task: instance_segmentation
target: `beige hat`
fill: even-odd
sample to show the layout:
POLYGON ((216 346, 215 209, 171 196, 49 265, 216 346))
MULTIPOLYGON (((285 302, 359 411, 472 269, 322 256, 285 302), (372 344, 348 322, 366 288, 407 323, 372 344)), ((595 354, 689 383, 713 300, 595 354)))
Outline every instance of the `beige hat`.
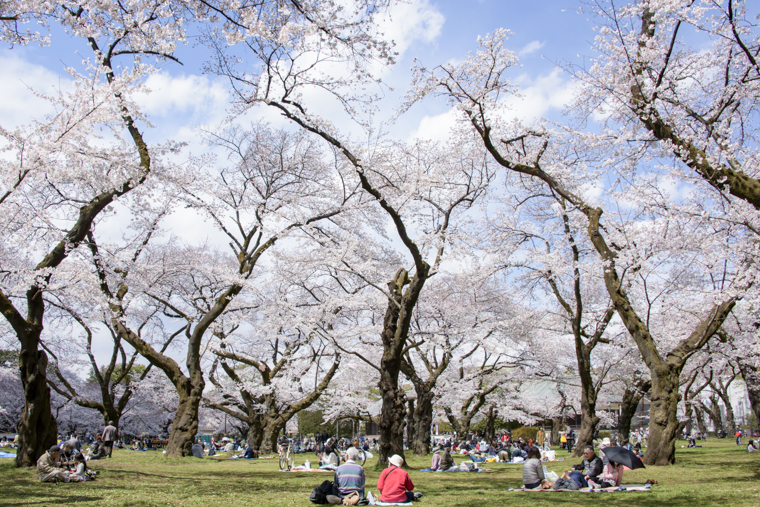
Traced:
POLYGON ((602 440, 602 445, 609 446, 610 444, 610 439, 606 437, 602 440))
POLYGON ((391 464, 395 466, 400 467, 403 465, 404 459, 400 456, 396 454, 387 459, 391 464))

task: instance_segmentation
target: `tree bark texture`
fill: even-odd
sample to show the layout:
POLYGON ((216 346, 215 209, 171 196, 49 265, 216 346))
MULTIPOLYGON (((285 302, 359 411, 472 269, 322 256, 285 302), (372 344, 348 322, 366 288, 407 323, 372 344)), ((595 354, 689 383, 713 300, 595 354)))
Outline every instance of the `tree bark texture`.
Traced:
POLYGON ((628 385, 623 393, 621 405, 621 410, 618 422, 618 435, 620 440, 617 445, 621 445, 630 438, 632 420, 641 401, 651 388, 651 381, 647 380, 640 380, 632 385, 628 385))
POLYGON ((19 359, 19 366, 24 393, 24 407, 17 428, 19 439, 19 445, 15 462, 16 467, 34 467, 38 458, 57 442, 57 423, 51 412, 50 401, 50 392, 47 381, 46 374, 48 362, 47 356, 44 351, 37 349, 38 335, 36 340, 30 337, 23 341, 19 359))
POLYGON ((415 426, 414 435, 414 439, 410 444, 414 454, 420 456, 425 456, 430 452, 431 432, 433 417, 433 392, 422 393, 417 390, 417 403, 415 407, 415 415, 414 420, 415 426))
POLYGON ((748 393, 748 395, 752 410, 758 422, 760 422, 760 369, 755 367, 748 362, 740 361, 739 364, 740 368, 748 393))
POLYGON ((179 402, 172 425, 165 454, 169 457, 183 457, 192 456, 192 446, 198 431, 198 412, 205 383, 201 377, 192 383, 189 378, 178 388, 179 402))

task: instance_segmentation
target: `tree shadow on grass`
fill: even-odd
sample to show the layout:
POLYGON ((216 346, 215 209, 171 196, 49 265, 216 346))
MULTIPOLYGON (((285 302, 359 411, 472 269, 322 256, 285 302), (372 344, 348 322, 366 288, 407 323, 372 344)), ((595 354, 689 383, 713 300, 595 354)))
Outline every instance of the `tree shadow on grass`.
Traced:
POLYGON ((30 502, 28 498, 16 503, 3 503, 4 506, 18 506, 41 505, 67 505, 102 501, 104 497, 74 496, 67 496, 51 494, 44 495, 38 492, 35 492, 35 497, 45 496, 47 499, 36 501, 32 501, 30 502))

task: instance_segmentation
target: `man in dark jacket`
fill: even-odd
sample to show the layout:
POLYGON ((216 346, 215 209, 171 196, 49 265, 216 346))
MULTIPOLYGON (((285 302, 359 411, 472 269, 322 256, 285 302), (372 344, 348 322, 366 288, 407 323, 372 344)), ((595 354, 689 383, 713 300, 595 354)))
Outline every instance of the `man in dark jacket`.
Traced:
POLYGON ((572 479, 579 483, 581 487, 588 487, 588 479, 596 479, 597 476, 603 472, 603 460, 596 455, 592 446, 586 446, 584 450, 584 459, 582 463, 573 466, 574 471, 569 474, 572 479))

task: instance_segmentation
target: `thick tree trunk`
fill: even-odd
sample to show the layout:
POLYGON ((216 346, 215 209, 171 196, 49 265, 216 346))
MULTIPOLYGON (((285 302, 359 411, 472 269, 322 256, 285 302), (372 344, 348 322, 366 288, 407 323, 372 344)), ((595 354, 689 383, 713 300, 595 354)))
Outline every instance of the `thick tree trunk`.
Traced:
POLYGON ((50 392, 47 382, 46 374, 48 359, 44 351, 37 349, 39 334, 35 337, 29 337, 21 342, 22 346, 19 358, 19 366, 24 393, 24 407, 17 428, 19 439, 19 445, 15 462, 17 467, 34 467, 38 458, 57 442, 57 425, 50 408, 50 392))
POLYGON ((407 416, 406 439, 409 448, 413 450, 413 443, 415 439, 416 426, 415 419, 415 415, 416 413, 414 400, 408 399, 407 406, 407 416))
POLYGON ((631 386, 627 386, 623 394, 621 405, 621 410, 618 422, 618 434, 619 440, 618 444, 621 445, 630 438, 632 420, 635 415, 638 406, 645 395, 651 388, 651 381, 646 381, 638 382, 631 386))
POLYGON ((398 383, 399 367, 399 358, 387 357, 391 354, 385 353, 381 362, 381 368, 379 386, 382 399, 382 407, 378 425, 379 439, 379 453, 378 468, 383 469, 387 467, 387 459, 395 454, 404 457, 403 444, 404 425, 406 412, 405 405, 405 396, 403 390, 399 389, 398 383))
POLYGON ((722 415, 720 409, 717 398, 714 394, 710 396, 710 407, 705 407, 705 411, 712 422, 714 427, 715 432, 716 432, 723 427, 722 415))
POLYGON ((413 443, 409 443, 415 455, 424 456, 430 452, 431 430, 433 415, 433 392, 424 392, 417 390, 417 401, 414 420, 415 424, 414 437, 413 443))
POLYGON ((490 444, 494 441, 495 437, 495 416, 496 418, 494 407, 495 406, 491 405, 486 416, 486 421, 485 438, 488 444, 490 444))
POLYGON ((647 442, 647 448, 643 460, 646 465, 667 465, 675 463, 675 444, 678 437, 678 426, 677 408, 680 396, 679 391, 680 369, 665 366, 653 369, 652 382, 652 398, 650 410, 649 436, 647 442))
POLYGON ((201 377, 194 386, 190 379, 186 379, 182 386, 178 388, 179 402, 172 425, 166 450, 167 456, 174 458, 192 456, 192 446, 198 431, 198 412, 205 383, 201 377))
POLYGON ((266 454, 275 453, 277 450, 277 440, 285 425, 277 424, 268 424, 264 426, 261 445, 259 452, 266 454))
POLYGON ((591 363, 590 358, 591 348, 584 344, 579 338, 576 345, 577 359, 581 381, 581 427, 575 440, 574 457, 579 457, 583 455, 583 451, 585 447, 593 444, 593 436, 597 425, 600 419, 596 415, 596 400, 597 394, 591 374, 591 363))
POLYGON ((562 416, 557 416, 552 418, 551 429, 551 446, 559 446, 560 444, 559 433, 560 429, 564 427, 564 422, 562 416))
POLYGON ((246 437, 248 445, 256 452, 263 453, 262 445, 264 436, 263 429, 260 420, 257 418, 252 418, 249 423, 246 437))
MULTIPOLYGON (((593 445, 593 436, 597 425, 600 419, 595 415, 590 415, 589 416, 585 409, 581 421, 581 428, 577 434, 577 438, 575 442, 575 448, 573 456, 578 457, 583 455, 583 449, 588 445, 593 445)), ((582 404, 582 409, 584 408, 582 404)))
POLYGON ((746 362, 739 362, 740 369, 746 386, 751 407, 757 421, 760 422, 760 369, 754 367, 753 365, 746 362))
POLYGON ((379 442, 377 468, 381 470, 388 466, 388 458, 396 454, 404 458, 403 441, 406 410, 405 393, 399 386, 399 376, 412 313, 427 276, 429 268, 423 261, 421 270, 410 282, 406 270, 400 269, 388 286, 391 296, 385 313, 381 338, 383 345, 383 353, 380 363, 380 378, 378 385, 382 402, 381 412, 378 424, 379 442), (410 285, 404 293, 404 287, 410 285))
POLYGON ((694 406, 694 412, 696 419, 698 430, 703 437, 707 436, 708 432, 707 428, 704 422, 704 414, 702 410, 694 406))

